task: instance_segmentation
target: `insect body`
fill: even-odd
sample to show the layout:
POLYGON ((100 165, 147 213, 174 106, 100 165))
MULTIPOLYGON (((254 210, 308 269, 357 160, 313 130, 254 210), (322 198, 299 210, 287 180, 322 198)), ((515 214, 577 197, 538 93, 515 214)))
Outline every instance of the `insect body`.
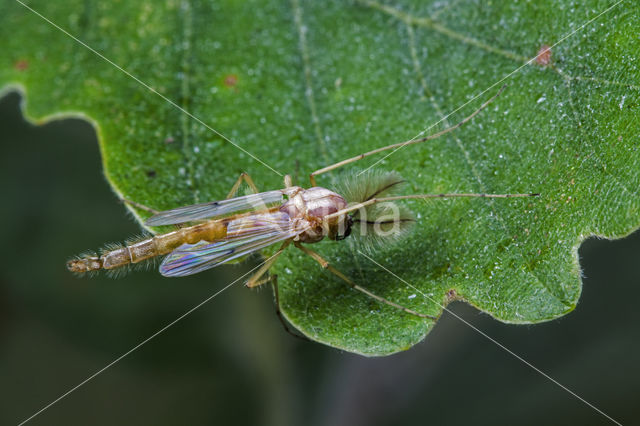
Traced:
POLYGON ((354 282, 305 245, 319 242, 325 238, 338 241, 357 233, 359 238, 371 238, 379 240, 397 237, 405 232, 413 221, 411 214, 395 202, 406 199, 469 197, 505 198, 534 196, 539 194, 436 194, 394 195, 393 192, 403 180, 397 173, 362 173, 345 186, 346 197, 328 189, 316 186, 315 176, 380 152, 434 139, 466 123, 498 96, 499 92, 476 111, 456 125, 427 137, 377 149, 315 171, 310 175, 311 187, 307 189, 292 185, 290 176, 285 176, 285 188, 260 193, 249 176, 242 173, 225 200, 187 206, 161 212, 157 212, 132 202, 137 207, 152 211, 154 215, 144 223, 149 226, 178 225, 186 224, 190 225, 124 246, 107 248, 100 256, 93 254, 81 256, 68 262, 67 267, 72 272, 83 274, 103 269, 116 270, 166 255, 159 269, 162 275, 170 277, 190 275, 248 255, 267 247, 280 243, 280 249, 265 262, 247 282, 247 286, 254 287, 271 280, 277 290, 276 277, 262 278, 281 253, 292 244, 318 262, 321 266, 340 278, 353 288, 379 301, 411 314, 430 319, 436 319, 409 309, 374 294, 354 282), (254 190, 255 194, 234 197, 243 180, 254 190))
POLYGON ((325 220, 326 216, 347 208, 347 203, 343 197, 325 188, 315 187, 306 190, 295 185, 282 190, 266 192, 228 200, 184 207, 159 213, 148 220, 145 224, 154 226, 184 223, 198 219, 203 215, 208 218, 218 216, 255 205, 256 213, 239 214, 226 218, 210 220, 192 226, 186 227, 105 252, 100 256, 86 256, 68 261, 68 269, 73 272, 84 273, 102 269, 110 270, 145 261, 155 257, 172 253, 161 265, 160 272, 165 276, 181 276, 193 274, 248 254, 275 243, 288 239, 302 243, 317 243, 327 236, 332 240, 343 239, 350 231, 350 222, 347 215, 342 215, 325 220), (269 208, 265 204, 277 200, 281 206, 269 208))

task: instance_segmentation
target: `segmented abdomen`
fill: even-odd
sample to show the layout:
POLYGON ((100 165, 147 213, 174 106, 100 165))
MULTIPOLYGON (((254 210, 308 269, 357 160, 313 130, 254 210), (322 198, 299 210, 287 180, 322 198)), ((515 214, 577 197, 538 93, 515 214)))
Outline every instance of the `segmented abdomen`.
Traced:
POLYGON ((193 244, 203 240, 212 241, 223 239, 226 235, 228 222, 224 220, 217 220, 179 229, 171 232, 119 247, 108 248, 102 252, 101 256, 91 255, 80 256, 67 262, 67 268, 72 272, 81 274, 102 269, 110 270, 131 264, 135 264, 155 257, 167 254, 186 243, 193 244))

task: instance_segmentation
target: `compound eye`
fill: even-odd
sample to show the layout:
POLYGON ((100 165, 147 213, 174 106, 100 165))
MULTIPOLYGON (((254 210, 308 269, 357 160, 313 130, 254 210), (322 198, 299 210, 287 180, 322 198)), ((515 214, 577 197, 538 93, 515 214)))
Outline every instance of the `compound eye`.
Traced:
POLYGON ((349 236, 351 235, 352 229, 352 225, 353 221, 351 217, 349 215, 347 218, 345 230, 343 235, 338 235, 336 236, 336 240, 343 240, 349 236))
POLYGON ((345 231, 344 235, 343 235, 338 239, 342 240, 346 238, 351 235, 351 227, 348 227, 345 231))

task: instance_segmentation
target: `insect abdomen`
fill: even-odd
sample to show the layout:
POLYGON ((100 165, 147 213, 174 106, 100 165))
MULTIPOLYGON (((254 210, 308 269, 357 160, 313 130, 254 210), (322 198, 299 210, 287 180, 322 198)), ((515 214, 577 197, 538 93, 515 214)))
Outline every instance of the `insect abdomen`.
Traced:
POLYGON ((180 229, 164 234, 159 235, 134 243, 118 247, 107 247, 99 257, 94 254, 81 256, 67 262, 67 268, 72 272, 82 274, 103 269, 109 270, 126 266, 130 264, 135 264, 169 253, 185 243, 194 244, 202 240, 213 241, 226 237, 227 227, 226 221, 210 221, 204 223, 180 229))

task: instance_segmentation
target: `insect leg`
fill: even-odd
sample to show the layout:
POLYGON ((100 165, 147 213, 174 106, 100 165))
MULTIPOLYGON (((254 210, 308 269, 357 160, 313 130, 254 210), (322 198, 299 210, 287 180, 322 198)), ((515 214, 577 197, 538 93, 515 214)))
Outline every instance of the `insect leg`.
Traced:
POLYGON ((154 215, 159 213, 159 211, 151 208, 144 205, 125 198, 120 198, 120 201, 125 204, 127 204, 131 206, 148 212, 154 214, 154 215))
POLYGON ((265 262, 247 282, 246 286, 250 288, 257 287, 267 281, 260 279, 269 269, 279 256, 288 246, 291 242, 291 240, 286 240, 281 246, 278 251, 265 262))
POLYGON ((252 191, 256 194, 260 192, 248 173, 242 172, 239 177, 232 187, 226 198, 227 199, 233 198, 237 193, 240 186, 243 181, 245 181, 252 191))
POLYGON ((492 97, 471 114, 456 124, 452 126, 431 135, 417 139, 414 139, 389 145, 384 147, 378 148, 368 152, 360 154, 356 156, 336 163, 317 170, 311 173, 310 176, 311 186, 316 186, 315 176, 322 174, 378 153, 389 150, 396 150, 408 145, 416 144, 439 138, 440 137, 460 127, 469 121, 484 109, 500 95, 507 85, 503 85, 496 95, 492 97))
POLYGON ((260 285, 268 282, 272 283, 274 294, 274 299, 276 311, 276 314, 278 318, 286 332, 292 335, 297 338, 307 341, 311 341, 310 339, 303 335, 295 333, 288 325, 280 310, 279 291, 277 280, 277 275, 272 275, 267 278, 263 279, 255 285, 260 285))
MULTIPOLYGON (((120 199, 123 203, 128 204, 134 207, 148 212, 152 214, 152 215, 156 215, 160 213, 160 211, 153 209, 139 203, 123 198, 120 199)), ((178 229, 182 228, 183 224, 174 224, 174 229, 178 229)))
POLYGON ((347 277, 341 272, 333 267, 329 262, 322 258, 319 254, 297 242, 294 242, 295 246, 314 259, 325 269, 326 269, 346 282, 353 288, 361 292, 374 299, 410 314, 423 318, 431 319, 435 321, 438 318, 428 315, 417 312, 377 295, 362 287, 356 284, 347 277))

